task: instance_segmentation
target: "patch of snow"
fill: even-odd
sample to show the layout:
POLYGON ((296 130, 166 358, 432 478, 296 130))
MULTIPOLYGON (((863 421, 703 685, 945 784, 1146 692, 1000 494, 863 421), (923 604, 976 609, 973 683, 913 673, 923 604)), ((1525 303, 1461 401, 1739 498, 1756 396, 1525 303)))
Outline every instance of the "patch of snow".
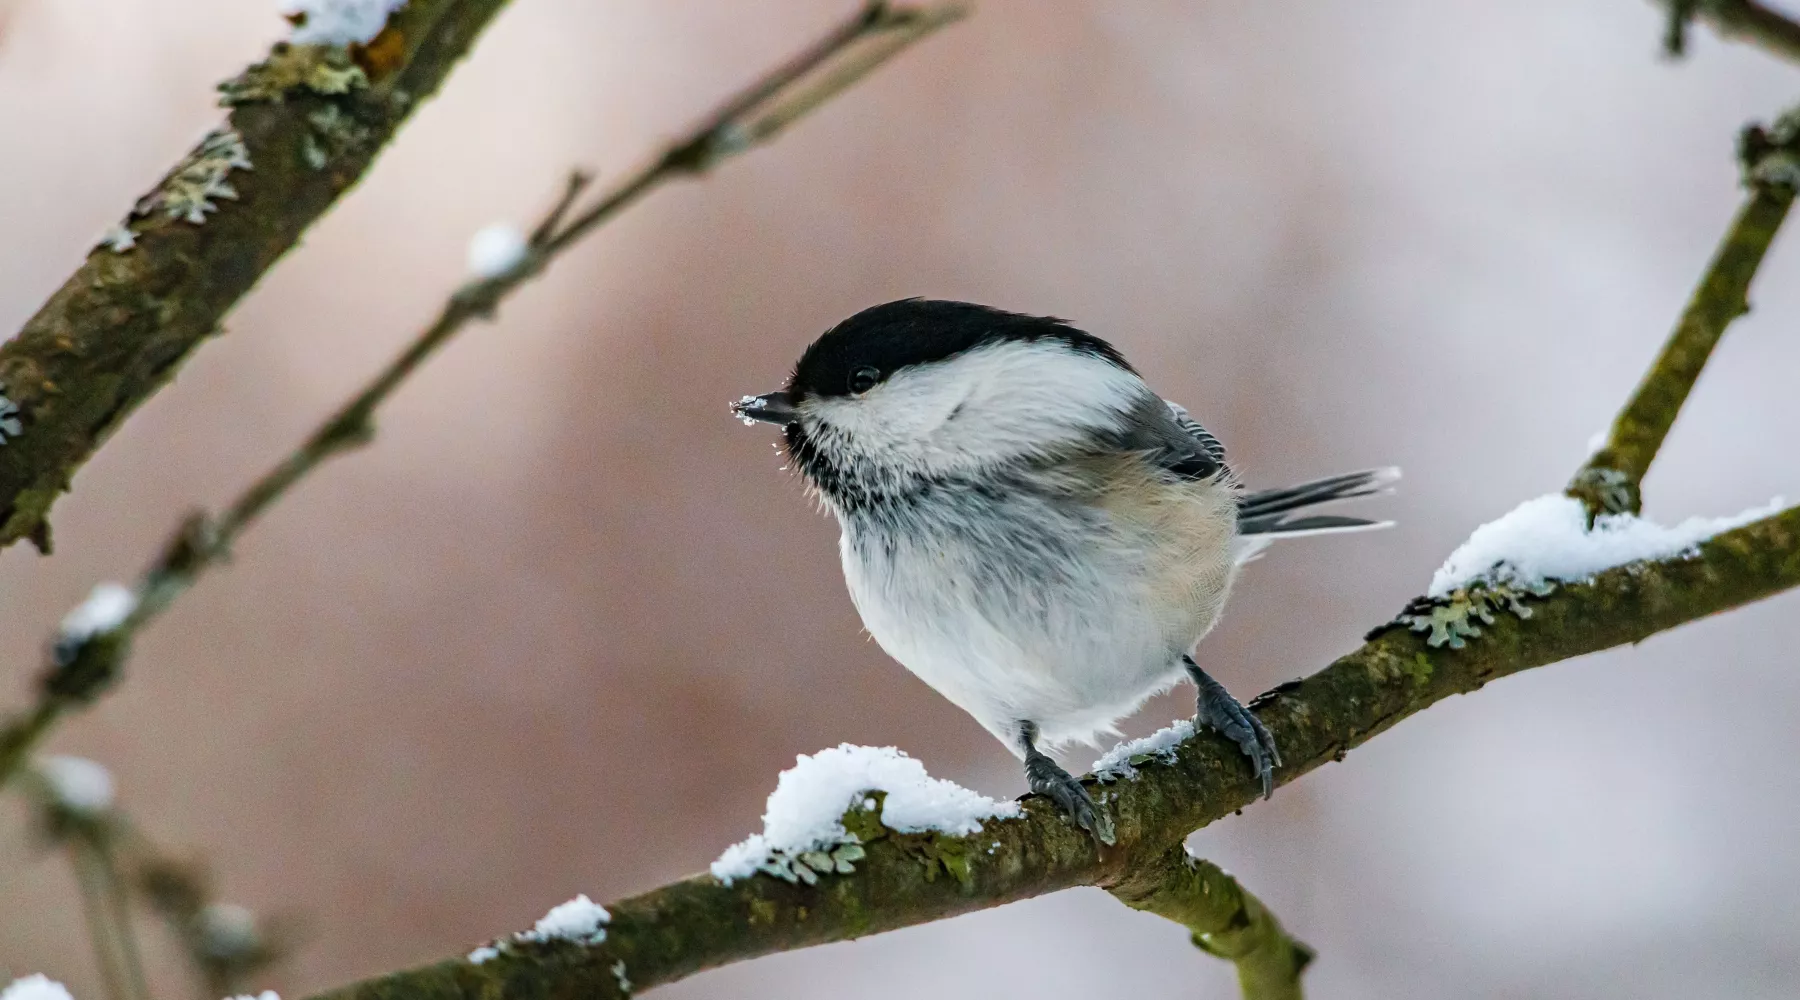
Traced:
POLYGON ((86 599, 67 614, 59 626, 58 642, 79 645, 101 634, 113 631, 122 625, 137 608, 139 600, 136 590, 115 582, 103 582, 95 587, 86 599))
POLYGON ((1528 586, 1548 580, 1579 581, 1630 562, 1667 558, 1684 553, 1711 537, 1774 514, 1785 506, 1785 500, 1776 497, 1767 505, 1722 518, 1691 517, 1669 528, 1629 514, 1599 516, 1590 531, 1582 503, 1560 493, 1526 501, 1502 517, 1477 528, 1434 574, 1427 596, 1442 597, 1477 580, 1528 586))
POLYGON ((470 240, 467 253, 467 264, 470 272, 479 278, 489 279, 501 276, 517 267, 526 257, 529 247, 526 237, 517 228, 505 223, 496 223, 477 231, 470 240))
POLYGON ((1137 772, 1132 760, 1148 756, 1158 758, 1165 763, 1174 763, 1178 745, 1194 735, 1195 729, 1193 719, 1178 719, 1170 725, 1146 737, 1123 742, 1108 751, 1091 766, 1093 774, 1102 780, 1135 779, 1137 772))
POLYGON ((327 45, 366 44, 379 34, 391 13, 405 5, 406 0, 278 0, 278 13, 291 20, 303 17, 303 22, 294 28, 291 38, 294 43, 327 45))
POLYGON ((92 760, 78 756, 54 755, 41 761, 36 767, 58 804, 71 812, 83 815, 94 816, 107 812, 113 806, 115 795, 115 782, 106 767, 92 760))
POLYGON ((544 942, 557 939, 587 944, 598 944, 606 937, 605 925, 610 921, 610 914, 601 906, 592 902, 584 893, 574 898, 553 908, 535 923, 533 930, 518 933, 515 938, 524 941, 544 942))
POLYGON ((261 944, 254 913, 244 906, 228 903, 213 903, 203 908, 198 916, 201 944, 209 956, 222 957, 242 956, 255 950, 261 944))
POLYGON ((754 873, 760 864, 777 852, 792 855, 854 841, 840 820, 851 807, 865 804, 867 792, 886 792, 880 820, 887 828, 901 832, 937 831, 961 837, 978 831, 985 819, 1018 817, 1022 811, 1016 802, 999 802, 948 781, 930 777, 921 763, 894 747, 875 748, 846 744, 797 757, 795 766, 783 772, 767 801, 763 831, 726 849, 710 868, 713 875, 726 884, 754 873))
POLYGON ((104 246, 116 253, 123 253, 135 247, 137 242, 136 233, 125 224, 121 222, 116 224, 106 231, 101 238, 100 245, 104 246))
POLYGON ((229 1000, 280 1000, 278 993, 272 990, 265 990, 258 994, 253 996, 247 994, 237 995, 227 999, 229 1000))
POLYGON ((476 948, 466 955, 469 962, 479 965, 505 954, 513 941, 543 943, 555 940, 564 940, 586 945, 602 943, 606 937, 606 926, 610 921, 610 913, 603 907, 593 902, 583 893, 573 899, 554 907, 535 923, 532 929, 515 934, 509 939, 503 939, 476 948))
POLYGON ((17 979, 0 991, 0 1000, 73 1000, 72 996, 65 986, 41 974, 34 974, 17 979))

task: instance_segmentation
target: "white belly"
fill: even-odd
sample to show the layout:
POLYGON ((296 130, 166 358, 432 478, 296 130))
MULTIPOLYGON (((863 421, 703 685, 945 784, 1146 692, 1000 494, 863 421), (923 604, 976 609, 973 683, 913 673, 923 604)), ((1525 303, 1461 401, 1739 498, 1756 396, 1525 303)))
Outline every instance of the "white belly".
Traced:
POLYGON ((1072 506, 1025 496, 977 497, 952 493, 877 517, 843 518, 842 558, 849 591, 869 632, 885 651, 1018 752, 1018 723, 1033 722, 1046 742, 1092 741, 1151 696, 1182 678, 1181 656, 1210 629, 1223 605, 1232 578, 1233 500, 1225 489, 1184 483, 1154 503, 1125 506, 1104 496, 1091 505, 1072 506))

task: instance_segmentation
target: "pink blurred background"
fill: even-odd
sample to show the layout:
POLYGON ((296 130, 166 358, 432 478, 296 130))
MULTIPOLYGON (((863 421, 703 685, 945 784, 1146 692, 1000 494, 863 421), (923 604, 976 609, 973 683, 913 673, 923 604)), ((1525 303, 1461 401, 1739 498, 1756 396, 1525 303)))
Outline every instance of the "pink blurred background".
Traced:
MULTIPOLYGON (((1470 527, 1565 481, 1668 330, 1738 200, 1732 137, 1800 95, 1800 69, 1698 30, 1685 63, 1658 58, 1661 13, 1639 0, 1353 3, 987 0, 976 14, 762 150, 652 199, 576 250, 421 373, 381 418, 378 442, 304 485, 140 642, 126 682, 52 744, 113 767, 133 817, 161 842, 207 856, 228 899, 307 918, 304 948, 265 982, 289 996, 467 950, 579 892, 612 899, 696 870, 757 825, 763 799, 794 755, 844 741, 902 746, 938 774, 1002 796, 1023 790, 1014 758, 862 637, 835 565, 835 528, 780 470, 770 434, 729 420, 727 400, 774 386, 806 341, 855 308, 907 294, 959 297, 1068 317, 1119 344, 1160 390, 1195 409, 1257 485, 1392 461, 1408 469, 1392 533, 1287 546, 1253 567, 1202 661, 1243 696, 1320 667, 1401 606, 1470 527)), ((1321 954, 1307 979, 1316 997, 1788 997, 1800 993, 1800 799, 1796 598, 1791 595, 1621 651, 1529 673, 1430 711, 1195 839, 1196 850, 1236 872, 1321 954)), ((850 4, 520 0, 356 189, 86 468, 55 513, 58 554, 0 553, 0 704, 22 704, 46 634, 95 581, 134 575, 187 509, 224 503, 403 343, 461 277, 467 236, 496 219, 528 224, 576 163, 615 177, 726 93, 845 14, 850 4)), ((0 0, 0 331, 18 328, 114 219, 216 119, 209 92, 282 30, 269 3, 0 0)), ((1182 930, 1084 889, 915 930, 740 965, 664 989, 666 998, 1233 995, 1230 968, 1191 949, 1182 930)), ((1784 236, 1647 485, 1654 517, 1726 513, 1800 490, 1790 437, 1800 418, 1800 239, 1784 236)), ((66 864, 33 854, 21 809, 0 810, 0 980, 40 970, 100 997, 66 864)), ((1130 721, 1136 735, 1189 709, 1185 688, 1130 721)), ((150 930, 163 996, 187 989, 169 948, 150 930)))

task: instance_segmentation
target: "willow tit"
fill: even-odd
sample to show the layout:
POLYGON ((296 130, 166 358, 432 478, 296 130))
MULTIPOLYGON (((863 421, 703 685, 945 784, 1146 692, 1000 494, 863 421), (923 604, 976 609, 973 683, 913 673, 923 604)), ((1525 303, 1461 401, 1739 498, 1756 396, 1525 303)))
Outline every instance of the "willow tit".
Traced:
POLYGON ((732 404, 739 418, 783 426, 787 454, 843 528, 840 549, 848 589, 868 632, 887 653, 978 721, 1023 759, 1028 783, 1104 844, 1114 840, 1111 818, 1039 746, 1095 739, 1150 697, 1188 676, 1198 687, 1198 718, 1234 741, 1249 759, 1267 797, 1280 756, 1266 727, 1190 657, 1191 648, 1216 624, 1238 569, 1274 538, 1384 527, 1383 523, 1332 515, 1294 516, 1301 508, 1382 491, 1398 470, 1362 471, 1265 492, 1243 493, 1218 441, 1181 408, 1158 397, 1111 344, 1057 319, 1028 316, 963 302, 908 299, 871 307, 828 330, 804 351, 785 389, 732 404))

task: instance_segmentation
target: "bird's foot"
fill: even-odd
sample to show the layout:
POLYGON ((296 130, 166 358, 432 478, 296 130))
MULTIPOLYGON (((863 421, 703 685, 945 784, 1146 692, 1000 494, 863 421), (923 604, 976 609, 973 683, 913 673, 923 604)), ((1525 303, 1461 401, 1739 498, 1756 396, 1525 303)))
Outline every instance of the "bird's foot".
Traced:
POLYGON ((1062 813, 1104 845, 1112 845, 1117 841, 1111 817, 1095 803, 1083 785, 1049 757, 1040 752, 1032 751, 1026 757, 1025 768, 1029 786, 1032 792, 1049 798, 1062 813))
POLYGON ((1271 797, 1273 788, 1273 768, 1281 765, 1281 758, 1271 734, 1259 719, 1247 709, 1218 682, 1188 659, 1186 666, 1199 691, 1197 699, 1197 721, 1210 726, 1237 744, 1250 761, 1259 780, 1264 799, 1271 797))

